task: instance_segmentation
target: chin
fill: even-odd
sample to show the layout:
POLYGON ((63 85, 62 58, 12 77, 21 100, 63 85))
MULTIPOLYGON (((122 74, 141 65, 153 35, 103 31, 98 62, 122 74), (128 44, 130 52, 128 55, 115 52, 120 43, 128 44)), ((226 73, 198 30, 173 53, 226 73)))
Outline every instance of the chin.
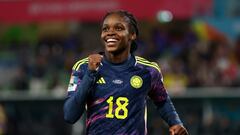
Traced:
POLYGON ((113 48, 106 48, 106 51, 110 53, 118 52, 117 51, 117 49, 113 48))
POLYGON ((119 48, 115 47, 111 46, 113 47, 105 46, 105 50, 108 52, 114 52, 118 50, 118 49, 119 48))

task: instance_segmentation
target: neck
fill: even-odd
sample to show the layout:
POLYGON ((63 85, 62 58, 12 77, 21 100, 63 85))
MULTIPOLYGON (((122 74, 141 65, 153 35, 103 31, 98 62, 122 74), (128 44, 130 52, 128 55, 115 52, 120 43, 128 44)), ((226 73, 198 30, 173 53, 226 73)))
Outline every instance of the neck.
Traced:
POLYGON ((130 52, 126 51, 125 51, 122 53, 116 54, 108 52, 105 51, 106 58, 109 62, 114 63, 121 63, 125 61, 129 58, 130 54, 130 52))

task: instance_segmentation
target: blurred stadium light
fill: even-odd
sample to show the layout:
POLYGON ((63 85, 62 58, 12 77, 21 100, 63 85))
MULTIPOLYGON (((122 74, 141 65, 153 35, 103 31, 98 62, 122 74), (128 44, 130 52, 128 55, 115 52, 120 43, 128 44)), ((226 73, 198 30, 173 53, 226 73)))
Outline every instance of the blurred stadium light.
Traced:
POLYGON ((158 11, 157 16, 157 20, 158 18, 159 22, 171 22, 173 18, 173 16, 171 12, 166 10, 164 11, 158 11))

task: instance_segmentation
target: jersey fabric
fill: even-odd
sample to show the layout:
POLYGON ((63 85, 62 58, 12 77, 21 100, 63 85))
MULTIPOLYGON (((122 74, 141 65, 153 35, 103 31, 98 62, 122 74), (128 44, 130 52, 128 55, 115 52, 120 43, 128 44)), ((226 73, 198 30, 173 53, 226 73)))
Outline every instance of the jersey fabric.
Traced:
POLYGON ((68 96, 66 100, 75 99, 64 104, 64 115, 68 115, 67 119, 73 123, 81 117, 82 113, 86 107, 87 112, 86 131, 87 135, 147 135, 146 115, 146 99, 150 96, 160 112, 160 114, 169 125, 182 124, 175 110, 163 85, 163 78, 159 67, 156 63, 147 61, 146 59, 136 56, 131 56, 129 59, 122 63, 116 64, 111 63, 105 59, 102 60, 102 63, 97 72, 92 72, 88 70, 88 58, 79 61, 74 65, 68 89, 68 96), (167 105, 164 104, 168 101, 167 105), (72 104, 77 104, 73 106, 72 104))

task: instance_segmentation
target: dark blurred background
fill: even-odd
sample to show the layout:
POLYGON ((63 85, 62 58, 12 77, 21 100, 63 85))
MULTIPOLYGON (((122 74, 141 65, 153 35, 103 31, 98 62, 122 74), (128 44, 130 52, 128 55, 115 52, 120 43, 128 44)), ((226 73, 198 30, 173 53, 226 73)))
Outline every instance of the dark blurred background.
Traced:
MULTIPOLYGON (((67 124, 63 120, 62 107, 72 67, 76 61, 96 52, 102 51, 103 47, 100 42, 101 17, 109 10, 124 9, 133 13, 139 21, 140 35, 138 39, 138 49, 136 54, 152 61, 156 61, 160 65, 164 78, 165 85, 186 127, 191 135, 237 135, 240 131, 240 110, 239 105, 240 99, 240 0, 151 0, 145 1, 134 0, 128 1, 120 0, 29 0, 1 0, 0 5, 0 135, 80 135, 84 133, 84 117, 72 126, 67 124)), ((148 113, 148 129, 150 135, 167 134, 167 125, 162 121, 150 100, 149 102, 148 113)))

